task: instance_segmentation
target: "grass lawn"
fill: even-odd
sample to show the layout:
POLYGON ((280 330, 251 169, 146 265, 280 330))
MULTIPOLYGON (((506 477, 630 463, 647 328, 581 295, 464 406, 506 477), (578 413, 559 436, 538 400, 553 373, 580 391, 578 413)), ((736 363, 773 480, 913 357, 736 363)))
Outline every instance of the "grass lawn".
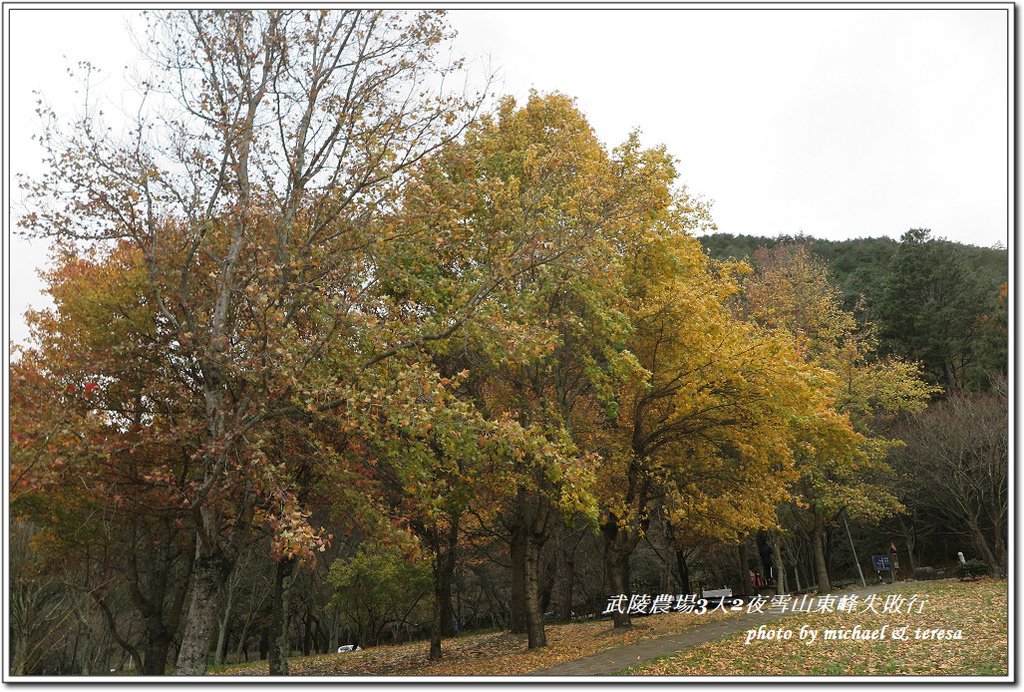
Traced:
MULTIPOLYGON (((421 641, 398 645, 375 647, 352 653, 316 655, 289 659, 289 673, 297 675, 520 675, 568 660, 580 658, 638 640, 675 634, 694 626, 716 621, 731 615, 719 611, 700 615, 673 613, 635 618, 633 628, 615 631, 609 620, 547 625, 546 630, 549 647, 537 650, 528 651, 525 635, 498 632, 465 635, 443 640, 443 661, 428 662, 429 642, 421 641)), ((265 660, 248 664, 230 665, 208 673, 218 675, 268 675, 268 665, 265 660)))
POLYGON ((623 675, 743 675, 748 676, 815 675, 885 676, 900 675, 1006 675, 1008 647, 1007 630, 1007 581, 984 579, 976 582, 943 581, 906 583, 895 586, 892 593, 927 595, 928 600, 921 613, 906 614, 838 613, 793 615, 773 624, 794 632, 791 640, 747 640, 746 632, 733 635, 620 671, 623 675), (908 626, 908 640, 823 640, 826 629, 852 629, 856 624, 867 630, 908 626), (915 639, 916 629, 962 630, 962 639, 915 639), (817 640, 800 641, 797 635, 802 625, 818 630, 817 640))

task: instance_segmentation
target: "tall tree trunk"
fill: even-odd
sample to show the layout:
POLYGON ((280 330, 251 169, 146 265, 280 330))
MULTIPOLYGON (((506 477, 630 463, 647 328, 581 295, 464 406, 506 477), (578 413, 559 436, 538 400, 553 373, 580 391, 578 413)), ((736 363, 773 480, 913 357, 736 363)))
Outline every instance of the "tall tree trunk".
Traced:
POLYGON ((915 539, 911 536, 907 536, 905 539, 905 543, 907 550, 908 559, 910 567, 910 572, 912 576, 918 565, 914 554, 915 544, 915 539))
POLYGON ((1007 546, 1001 535, 997 535, 994 541, 998 570, 992 574, 998 577, 1005 577, 1008 573, 1008 553, 1007 546))
POLYGON ((747 540, 744 535, 737 547, 737 554, 740 573, 740 582, 738 594, 742 596, 748 596, 753 594, 754 588, 750 578, 750 569, 747 540))
MULTIPOLYGON (((627 606, 631 597, 629 566, 629 552, 625 532, 618 529, 614 517, 611 522, 605 524, 602 528, 605 540, 605 564, 609 587, 610 595, 624 595, 627 606)), ((616 612, 612 614, 614 628, 623 628, 631 626, 631 620, 628 612, 616 612)))
POLYGON ((510 546, 511 576, 510 621, 510 628, 513 633, 521 633, 526 632, 526 608, 525 571, 526 549, 526 529, 519 523, 512 531, 510 546))
POLYGON ((434 594, 431 625, 431 640, 429 660, 440 660, 442 653, 442 637, 452 633, 451 594, 451 564, 441 553, 435 553, 435 557, 433 573, 434 579, 434 594))
POLYGON ((572 613, 574 582, 574 559, 560 546, 557 554, 556 571, 556 580, 558 587, 558 591, 556 611, 559 620, 567 621, 571 619, 572 613))
POLYGON ((227 557, 215 549, 205 549, 202 542, 197 542, 197 553, 193 567, 192 578, 192 591, 185 626, 178 653, 175 674, 196 676, 203 675, 206 671, 210 649, 217 626, 217 615, 220 591, 231 570, 231 563, 227 557))
POLYGON ((455 564, 454 555, 455 547, 450 544, 443 558, 440 572, 435 589, 435 596, 438 600, 440 605, 440 621, 442 634, 446 636, 452 636, 456 634, 454 613, 452 603, 452 583, 455 564))
POLYGON ((442 656, 442 636, 443 632, 441 599, 437 589, 438 588, 435 580, 435 592, 432 607, 430 648, 429 653, 429 660, 440 660, 442 656))
POLYGON ((447 534, 442 538, 436 529, 423 532, 428 538, 434 554, 433 578, 434 600, 431 623, 431 643, 429 656, 430 660, 440 660, 442 653, 441 637, 455 634, 452 600, 452 583, 456 561, 460 520, 461 516, 457 514, 452 517, 447 534))
POLYGON ((291 652, 289 633, 289 618, 291 587, 294 577, 295 559, 283 559, 275 564, 275 577, 272 595, 270 629, 268 634, 269 642, 269 675, 288 675, 288 658, 291 652))
POLYGON ((443 636, 453 636, 457 634, 456 625, 456 619, 453 608, 452 601, 452 575, 449 567, 445 577, 439 585, 439 589, 435 592, 440 604, 440 619, 443 636))
MULTIPOLYGON (((512 609, 513 621, 520 616, 527 635, 529 648, 546 647, 546 636, 544 632, 543 607, 541 603, 541 551, 550 533, 554 510, 541 492, 520 487, 517 492, 514 523, 511 529, 510 555, 512 559, 512 609)), ((537 478, 539 486, 544 478, 537 478)))
POLYGON ((989 543, 984 534, 975 522, 969 525, 969 535, 972 543, 977 551, 980 553, 983 560, 988 566, 994 576, 1001 576, 1001 570, 999 562, 989 546, 989 543))
POLYGON ((897 521, 900 530, 900 534, 903 538, 907 549, 908 560, 911 576, 918 565, 915 555, 916 535, 914 520, 913 516, 910 517, 909 524, 904 521, 903 518, 898 516, 897 521))
POLYGON ((686 552, 682 550, 674 549, 681 593, 686 594, 692 593, 692 589, 690 581, 690 573, 687 559, 686 552))
POLYGON ((552 565, 546 564, 541 555, 540 564, 545 568, 540 570, 541 574, 539 590, 540 596, 540 609, 542 613, 548 612, 550 607, 556 579, 556 567, 552 565))
POLYGON ((993 576, 1002 577, 1008 573, 1008 555, 1006 542, 1004 538, 1006 534, 1005 527, 1001 513, 992 511, 991 515, 993 523, 991 532, 993 549, 994 555, 996 559, 997 570, 993 572, 993 576))
POLYGON ((817 589, 818 593, 828 593, 831 589, 824 549, 824 541, 825 535, 823 518, 816 515, 812 538, 813 546, 815 571, 817 580, 817 589))
POLYGON ((525 585, 526 625, 528 640, 528 648, 533 649, 547 646, 541 598, 540 567, 542 542, 535 537, 531 535, 526 542, 525 557, 525 585))
POLYGON ((304 613, 303 624, 303 631, 302 650, 303 656, 308 656, 312 649, 313 644, 312 640, 313 636, 312 629, 312 619, 311 614, 307 608, 304 613))
POLYGON ((248 618, 243 624, 236 648, 236 660, 241 661, 244 654, 245 660, 249 660, 247 655, 248 649, 247 644, 248 632, 250 624, 250 619, 248 618))
POLYGON ((796 592, 800 592, 802 589, 799 570, 800 554, 791 546, 787 546, 787 553, 791 559, 794 571, 794 580, 796 592))
MULTIPOLYGON (((185 565, 180 576, 180 580, 175 588, 171 590, 170 597, 166 603, 162 594, 158 596, 154 593, 149 602, 157 607, 148 609, 146 619, 147 641, 145 651, 143 674, 156 676, 166 674, 168 656, 174 643, 174 637, 183 613, 194 563, 195 551, 191 547, 186 553, 185 565)), ((179 652, 175 652, 174 656, 175 660, 179 652)))
MULTIPOLYGON (((13 655, 10 671, 12 676, 20 676, 26 674, 26 665, 29 641, 28 636, 19 631, 14 631, 11 642, 11 647, 13 655)), ((86 671, 82 674, 89 674, 86 671)))
POLYGON ((235 590, 229 586, 224 609, 223 615, 220 621, 214 660, 216 665, 222 665, 225 659, 227 642, 227 632, 229 627, 234 601, 235 590))
POLYGON ((332 608, 330 614, 329 634, 328 653, 336 651, 339 645, 340 635, 336 612, 336 608, 332 608))
POLYGON ((147 638, 144 656, 144 666, 140 672, 144 675, 156 676, 165 674, 168 655, 172 641, 165 629, 162 619, 157 613, 147 617, 147 638))
POLYGON ((773 554, 773 571, 776 582, 776 593, 780 594, 784 594, 788 593, 787 577, 781 549, 781 538, 776 534, 772 534, 773 554))

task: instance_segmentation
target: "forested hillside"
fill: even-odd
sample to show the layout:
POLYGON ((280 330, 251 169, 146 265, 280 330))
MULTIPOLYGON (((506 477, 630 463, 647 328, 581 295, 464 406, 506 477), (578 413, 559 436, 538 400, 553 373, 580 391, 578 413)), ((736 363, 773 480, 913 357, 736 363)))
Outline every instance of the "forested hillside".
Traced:
POLYGON ((884 237, 868 237, 836 241, 803 236, 770 237, 713 233, 699 238, 711 257, 720 260, 752 260, 759 250, 794 244, 805 246, 827 266, 831 281, 841 290, 843 305, 879 328, 880 350, 923 362, 930 379, 947 390, 988 390, 991 374, 1006 372, 1006 289, 1008 278, 1008 251, 1002 247, 985 248, 941 239, 926 230, 909 230, 900 240, 884 237))

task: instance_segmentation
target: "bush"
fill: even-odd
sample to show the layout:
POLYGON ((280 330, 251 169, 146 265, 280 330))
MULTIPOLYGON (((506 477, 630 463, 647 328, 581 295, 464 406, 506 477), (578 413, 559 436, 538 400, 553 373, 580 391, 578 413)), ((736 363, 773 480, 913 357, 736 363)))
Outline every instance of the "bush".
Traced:
POLYGON ((958 564, 958 575, 960 579, 971 579, 980 577, 989 574, 989 567, 981 560, 973 558, 963 563, 958 564))
POLYGON ((430 594, 432 589, 430 562, 412 556, 400 545, 367 543, 362 544, 354 556, 336 561, 331 565, 328 580, 338 589, 332 603, 340 607, 345 621, 357 635, 358 643, 372 645, 378 644, 387 626, 398 627, 429 617, 430 594))

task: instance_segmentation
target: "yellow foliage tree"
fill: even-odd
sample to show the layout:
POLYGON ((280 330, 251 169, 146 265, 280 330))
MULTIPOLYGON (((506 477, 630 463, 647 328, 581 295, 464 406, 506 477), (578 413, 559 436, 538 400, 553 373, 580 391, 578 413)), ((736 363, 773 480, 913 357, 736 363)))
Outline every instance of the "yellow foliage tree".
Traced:
MULTIPOLYGON (((628 343, 632 369, 622 377, 613 445, 601 470, 602 518, 606 566, 612 592, 629 594, 629 558, 658 506, 666 509, 668 522, 683 531, 715 529, 722 539, 774 523, 774 505, 785 497, 794 477, 795 454, 818 439, 851 440, 857 437, 846 417, 837 412, 830 394, 835 388, 831 374, 800 357, 798 344, 789 333, 739 320, 731 308, 743 265, 712 266, 696 240, 686 232, 694 222, 693 208, 668 207, 662 220, 628 245, 626 310, 635 330, 628 343)), ((615 626, 629 625, 628 613, 615 613, 615 626)))
POLYGON ((935 390, 923 381, 919 365, 894 358, 878 357, 874 326, 857 321, 855 314, 843 307, 839 290, 829 282, 827 267, 803 245, 794 244, 757 252, 754 258, 755 272, 745 280, 743 309, 751 320, 772 329, 789 331, 793 336, 800 356, 807 362, 827 370, 833 375, 829 389, 836 412, 848 416, 861 438, 855 446, 825 438, 812 441, 814 452, 797 454, 799 476, 791 488, 794 496, 790 512, 811 536, 819 591, 828 591, 830 585, 823 544, 825 531, 844 509, 854 518, 881 518, 901 510, 900 502, 883 481, 888 472, 886 456, 897 442, 873 433, 880 421, 900 412, 921 410, 935 390))

